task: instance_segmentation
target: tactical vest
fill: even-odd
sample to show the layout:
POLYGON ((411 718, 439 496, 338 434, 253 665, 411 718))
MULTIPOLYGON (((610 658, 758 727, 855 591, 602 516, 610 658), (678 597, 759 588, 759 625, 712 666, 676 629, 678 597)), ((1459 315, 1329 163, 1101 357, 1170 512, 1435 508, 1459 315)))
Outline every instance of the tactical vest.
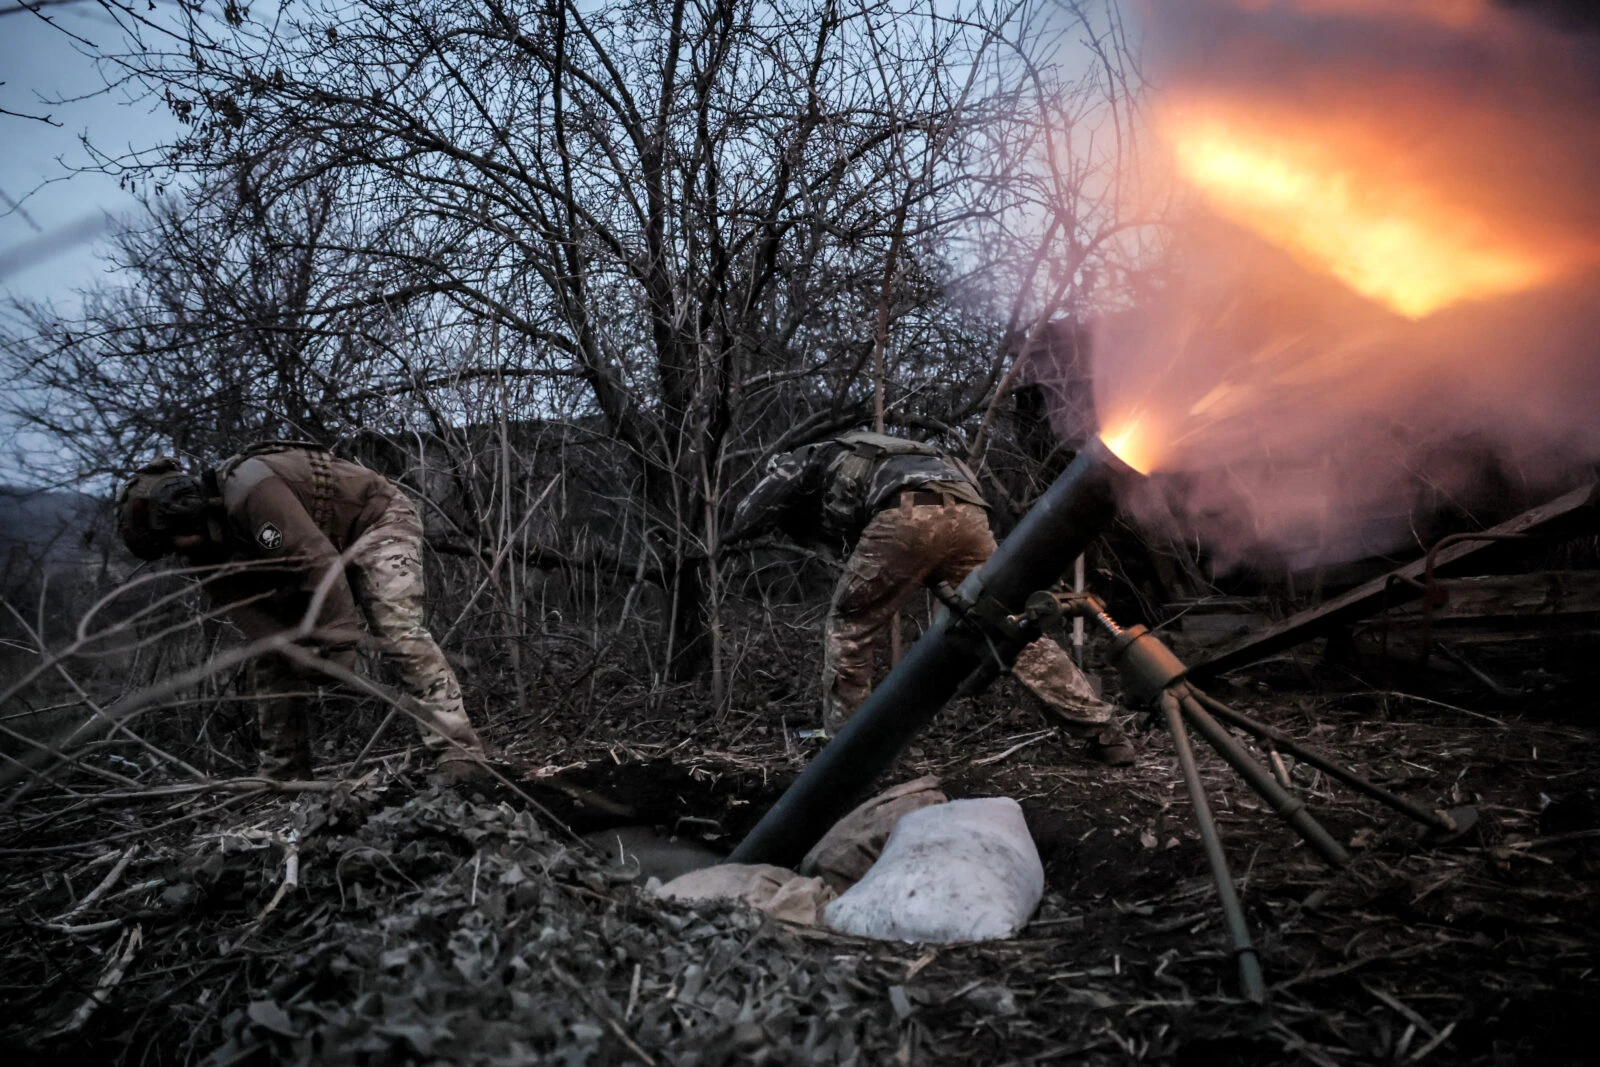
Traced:
POLYGON ((825 459, 827 480, 822 489, 823 524, 843 533, 851 543, 873 514, 900 490, 935 483, 948 485, 954 498, 979 506, 987 507, 977 487, 977 480, 964 463, 925 443, 864 431, 843 434, 832 442, 843 450, 841 454, 825 459))
POLYGON ((308 511, 318 529, 329 529, 333 518, 333 491, 332 470, 333 454, 329 448, 316 442, 285 439, 269 439, 253 443, 221 464, 215 473, 219 488, 237 468, 249 459, 291 451, 307 452, 312 481, 308 511))

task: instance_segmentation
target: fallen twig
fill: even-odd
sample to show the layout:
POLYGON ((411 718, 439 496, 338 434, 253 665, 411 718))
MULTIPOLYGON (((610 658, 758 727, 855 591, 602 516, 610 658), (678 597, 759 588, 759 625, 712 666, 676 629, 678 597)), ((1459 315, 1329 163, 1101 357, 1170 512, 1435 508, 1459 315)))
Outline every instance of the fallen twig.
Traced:
POLYGON ((125 871, 139 847, 137 843, 130 846, 124 851, 111 870, 98 884, 66 912, 57 917, 56 923, 66 924, 74 917, 92 905, 115 885, 125 871))
POLYGON ((256 919, 258 923, 276 908, 287 892, 298 887, 300 870, 298 845, 299 841, 299 830, 291 830, 286 840, 286 850, 284 876, 273 896, 256 919))
POLYGON ((654 1058, 634 1041, 618 1021, 607 1012, 603 1011, 590 995, 588 990, 576 979, 552 963, 550 972, 559 980, 573 989, 595 1015, 610 1028, 630 1052, 652 1067, 657 1063, 654 1058))
POLYGON ((38 924, 38 928, 61 934, 72 935, 81 935, 95 933, 116 928, 124 924, 122 919, 113 919, 92 923, 75 925, 69 925, 57 923, 44 923, 38 924))
POLYGON ((89 992, 66 1023, 55 1032, 62 1035, 74 1032, 82 1027, 98 1007, 105 1003, 104 998, 121 980, 136 951, 142 943, 142 927, 135 925, 118 943, 113 949, 110 962, 99 978, 94 989, 89 992))
POLYGON ((1408 1062, 1412 1064, 1418 1063, 1431 1053, 1446 1040, 1447 1040, 1457 1026, 1457 1022, 1450 1022, 1442 1030, 1412 1056, 1408 1062))
POLYGON ((311 792, 316 793, 333 792, 343 787, 358 788, 370 781, 373 771, 359 779, 297 780, 282 780, 259 776, 215 779, 136 790, 108 791, 89 795, 86 799, 92 801, 154 799, 163 797, 188 795, 211 791, 251 792, 258 790, 287 793, 311 792))
MULTIPOLYGON (((263 787, 239 793, 216 805, 149 827, 145 827, 104 838, 104 842, 118 842, 153 834, 171 827, 210 815, 242 801, 260 796, 269 791, 263 787)), ((62 844, 64 845, 15 848, 0 848, 0 856, 40 855, 54 853, 67 853, 81 851, 83 844, 62 844)))
POLYGON ((1361 986, 1371 995, 1432 1037, 1438 1035, 1438 1030, 1423 1016, 1393 996, 1362 981, 1361 986))
POLYGON ((997 763, 1025 748, 1055 736, 1059 732, 1058 728, 1052 727, 992 755, 971 761, 971 766, 985 766, 997 763))

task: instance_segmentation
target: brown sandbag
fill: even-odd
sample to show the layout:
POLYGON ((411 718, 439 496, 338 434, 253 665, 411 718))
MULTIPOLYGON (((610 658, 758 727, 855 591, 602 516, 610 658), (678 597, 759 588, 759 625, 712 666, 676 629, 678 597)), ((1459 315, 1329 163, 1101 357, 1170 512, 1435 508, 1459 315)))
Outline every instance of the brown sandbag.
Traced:
POLYGON ((879 857, 895 825, 903 815, 949 801, 941 789, 941 780, 934 776, 925 776, 896 786, 866 801, 837 822, 804 858, 798 868, 801 874, 820 877, 836 894, 843 893, 863 877, 879 857))
POLYGON ((806 925, 817 925, 821 922, 823 910, 837 895, 822 879, 802 876, 785 868, 771 865, 722 864, 686 873, 660 887, 656 894, 662 898, 686 901, 722 899, 736 900, 783 921, 806 925))

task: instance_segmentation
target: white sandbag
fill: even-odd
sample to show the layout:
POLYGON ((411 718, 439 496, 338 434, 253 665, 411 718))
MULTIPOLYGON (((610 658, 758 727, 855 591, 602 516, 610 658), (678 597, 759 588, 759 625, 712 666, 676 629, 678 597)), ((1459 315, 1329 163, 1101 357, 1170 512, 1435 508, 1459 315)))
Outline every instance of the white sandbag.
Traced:
POLYGON ((940 789, 940 778, 925 776, 888 789, 858 806, 832 827, 804 858, 798 868, 800 874, 820 877, 837 893, 842 893, 861 879, 878 859, 894 827, 905 814, 948 801, 948 797, 940 789))
POLYGON ((825 907, 824 924, 838 932, 880 939, 928 942, 978 941, 1011 937, 1027 923, 1043 894, 1044 870, 1018 803, 1009 798, 957 800, 909 813, 900 819, 877 862, 858 883, 825 907))
POLYGON ((686 873, 661 886, 656 892, 662 898, 693 902, 703 900, 726 899, 736 900, 781 920, 806 925, 820 924, 824 906, 834 899, 835 893, 819 878, 805 877, 785 868, 771 865, 722 864, 686 873))

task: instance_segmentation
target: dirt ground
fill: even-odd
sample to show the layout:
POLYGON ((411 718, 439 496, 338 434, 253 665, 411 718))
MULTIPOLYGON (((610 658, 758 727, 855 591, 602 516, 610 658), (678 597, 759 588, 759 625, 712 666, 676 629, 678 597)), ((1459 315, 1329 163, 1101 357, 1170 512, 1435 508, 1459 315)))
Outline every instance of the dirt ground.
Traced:
POLYGON ((1169 737, 1145 725, 1134 768, 1088 763, 1006 686, 948 710, 900 761, 894 779, 937 773, 953 796, 1012 796, 1022 804, 1047 869, 1047 896, 1033 923, 1013 942, 937 947, 876 943, 782 925, 729 905, 698 911, 660 903, 606 869, 568 833, 645 822, 725 851, 749 828, 813 752, 802 687, 714 716, 617 699, 580 724, 549 717, 535 730, 505 714, 488 731, 510 754, 518 784, 460 795, 427 787, 398 744, 354 785, 293 795, 208 791, 41 797, 7 814, 0 930, 6 1062, 245 1063, 787 1063, 1588 1064, 1587 1026, 1600 1005, 1600 905, 1592 888, 1600 862, 1600 768, 1587 653, 1497 667, 1523 689, 1517 698, 1488 695, 1462 675, 1323 666, 1307 648, 1209 686, 1217 698, 1337 755, 1362 774, 1430 806, 1475 805, 1482 823, 1467 839, 1431 848, 1411 824, 1302 765, 1289 767, 1295 789, 1354 857, 1347 870, 1330 871, 1203 745, 1200 762, 1271 991, 1265 1009, 1240 1001, 1215 896, 1169 737), (86 907, 76 905, 125 858, 115 883, 86 907), (293 856, 298 884, 280 893, 293 856))

